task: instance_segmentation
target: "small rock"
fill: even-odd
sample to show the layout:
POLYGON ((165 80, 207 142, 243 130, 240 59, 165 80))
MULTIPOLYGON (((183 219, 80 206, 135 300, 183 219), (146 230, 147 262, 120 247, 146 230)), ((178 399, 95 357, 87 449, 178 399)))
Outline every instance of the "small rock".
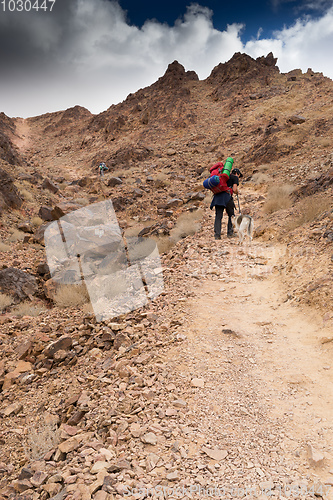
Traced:
MULTIPOLYGON (((43 490, 47 492, 50 498, 56 497, 57 494, 62 490, 62 486, 61 486, 58 481, 57 483, 52 483, 44 484, 43 486, 43 490)), ((60 500, 60 496, 59 499, 60 500)))
POLYGON ((191 380, 191 385, 194 387, 203 388, 205 383, 204 379, 196 378, 195 378, 191 380))
POLYGON ((106 461, 97 461, 91 468, 90 470, 91 474, 96 474, 102 471, 106 471, 110 465, 110 463, 106 461))
POLYGON ((79 409, 81 410, 77 410, 70 418, 67 422, 67 424, 71 426, 75 426, 81 421, 85 414, 87 410, 85 409, 79 409))
POLYGON ((323 461, 325 457, 324 456, 321 452, 317 450, 309 443, 308 444, 308 448, 309 458, 314 464, 318 465, 323 461))
POLYGON ((14 372, 10 372, 5 375, 2 388, 2 391, 5 391, 14 384, 14 383, 18 376, 18 373, 14 372))
POLYGON ((8 416, 15 415, 19 413, 23 410, 23 406, 22 404, 17 402, 18 403, 14 403, 8 406, 3 410, 2 411, 2 415, 6 417, 8 416))
POLYGON ((130 427, 130 431, 133 437, 137 438, 141 436, 143 434, 143 430, 140 425, 141 424, 136 423, 132 423, 130 427))
POLYGON ((91 399, 87 391, 82 391, 82 392, 79 397, 77 401, 77 406, 80 407, 85 407, 90 404, 91 399))
POLYGON ((176 409, 172 408, 167 408, 165 411, 165 415, 169 417, 174 416, 176 416, 178 413, 176 409))
POLYGON ((32 370, 33 367, 31 363, 30 362, 26 362, 22 360, 18 361, 18 362, 14 371, 16 373, 24 373, 32 370))
POLYGON ((47 222, 46 223, 39 226, 35 231, 33 238, 34 242, 36 242, 42 245, 44 245, 44 235, 45 231, 49 225, 51 223, 47 222))
POLYGON ((80 205, 73 202, 69 202, 67 201, 65 202, 61 202, 54 206, 51 213, 53 220, 57 220, 64 216, 64 215, 76 210, 82 208, 80 205))
POLYGON ((325 231, 325 234, 324 232, 323 237, 328 239, 329 241, 333 241, 333 231, 325 231))
POLYGON ((95 500, 108 500, 106 499, 110 498, 107 492, 102 490, 98 490, 100 491, 97 491, 93 498, 95 500))
POLYGON ((205 199, 206 194, 201 192, 194 192, 189 195, 190 200, 194 201, 198 200, 201 201, 205 199))
POLYGON ((85 187, 89 185, 93 180, 93 179, 86 176, 84 177, 83 177, 77 181, 73 181, 78 183, 76 184, 79 185, 81 187, 85 187))
POLYGON ((203 446, 202 451, 212 459, 218 461, 220 461, 226 458, 228 454, 229 453, 225 450, 219 450, 218 448, 212 449, 205 447, 204 448, 203 446))
POLYGON ((47 178, 45 178, 41 186, 44 189, 46 189, 50 191, 55 194, 56 193, 59 191, 59 188, 47 178))
POLYGON ((25 358, 31 352, 33 345, 31 341, 28 341, 21 344, 17 347, 16 352, 17 355, 20 360, 25 358))
POLYGON ((28 233, 33 234, 34 231, 32 225, 28 222, 25 222, 18 224, 18 226, 17 226, 19 230, 25 233, 28 233))
POLYGON ((19 480, 30 479, 33 475, 32 471, 30 469, 26 468, 23 467, 20 472, 19 476, 18 477, 19 480))
POLYGON ((132 195, 134 199, 140 197, 142 197, 144 195, 144 191, 138 188, 135 188, 132 193, 132 195))
POLYGON ((108 326, 111 330, 115 331, 119 331, 124 329, 126 325, 124 324, 122 324, 110 322, 109 324, 108 322, 108 326))
POLYGON ((19 173, 17 177, 18 179, 29 182, 33 184, 36 184, 36 178, 33 176, 29 174, 25 173, 19 173))
POLYGON ((11 485, 15 490, 16 492, 21 493, 27 490, 32 488, 32 485, 28 479, 23 479, 25 480, 17 480, 12 482, 11 485))
POLYGON ((150 432, 141 437, 142 442, 146 444, 155 445, 156 445, 158 441, 157 437, 154 433, 150 432))
POLYGON ((147 472, 151 472, 157 465, 158 463, 161 459, 159 456, 153 453, 150 453, 146 458, 146 468, 147 472))
POLYGON ((63 480, 62 474, 58 473, 48 478, 47 483, 61 483, 63 480))
POLYGON ((182 408, 186 407, 187 404, 186 401, 182 400, 183 399, 179 399, 174 401, 173 402, 173 406, 175 406, 177 408, 182 408))
POLYGON ((99 455, 101 455, 106 459, 104 460, 109 461, 116 457, 114 452, 109 450, 109 449, 104 448, 100 448, 99 451, 99 455))
POLYGON ((63 442, 59 444, 58 449, 63 453, 68 453, 72 451, 77 449, 80 445, 80 444, 79 440, 75 437, 72 437, 63 442))
POLYGON ((166 475, 166 479, 170 481, 177 481, 179 479, 179 475, 178 471, 174 471, 166 475))
POLYGON ((321 343, 324 344, 331 342, 333 342, 333 337, 324 337, 322 338, 321 339, 321 343))
POLYGON ((38 215, 42 220, 48 222, 53 221, 52 209, 51 207, 43 206, 39 209, 38 215))
POLYGON ((130 470, 131 468, 131 464, 126 460, 120 460, 115 463, 111 464, 108 468, 108 472, 110 472, 115 473, 113 472, 118 472, 125 469, 130 470))
POLYGON ((114 340, 114 348, 118 350, 122 346, 128 346, 132 343, 131 342, 129 338, 126 334, 122 333, 118 333, 120 334, 117 334, 114 340))
POLYGON ((66 485, 71 485, 77 482, 78 476, 75 474, 73 475, 66 476, 64 481, 66 485))
POLYGON ((289 121, 294 124, 301 124, 305 122, 306 120, 307 119, 302 116, 298 115, 294 115, 289 118, 289 121))
POLYGON ((44 349, 43 354, 47 357, 53 357, 55 353, 59 351, 60 350, 68 350, 72 345, 72 338, 69 336, 61 336, 57 341, 53 342, 48 346, 44 349))
POLYGON ((109 187, 115 187, 116 185, 120 185, 124 182, 118 177, 112 177, 108 180, 107 185, 109 187))
POLYGON ((55 362, 60 362, 66 359, 68 352, 64 350, 60 350, 56 352, 53 357, 55 362))
POLYGON ((45 262, 40 262, 37 267, 36 272, 41 276, 45 276, 45 275, 50 273, 49 267, 47 263, 45 262))
POLYGON ((181 199, 177 198, 172 198, 174 199, 171 199, 166 203, 165 208, 174 208, 179 207, 183 205, 183 201, 181 199))
POLYGON ((133 359, 133 362, 136 364, 140 364, 144 365, 148 363, 148 362, 151 358, 152 357, 151 353, 143 353, 133 359))
POLYGON ((36 487, 40 487, 45 482, 48 477, 48 474, 42 471, 37 471, 30 479, 31 484, 36 487))

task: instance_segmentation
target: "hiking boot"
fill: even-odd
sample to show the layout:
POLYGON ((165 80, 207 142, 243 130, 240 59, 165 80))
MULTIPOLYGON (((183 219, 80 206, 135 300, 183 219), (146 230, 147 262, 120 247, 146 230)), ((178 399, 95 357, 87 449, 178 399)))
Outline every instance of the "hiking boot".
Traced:
POLYGON ((236 237, 236 235, 232 233, 228 233, 227 236, 228 238, 232 238, 236 237))
POLYGON ((221 240, 221 236, 217 235, 214 236, 215 240, 221 240))

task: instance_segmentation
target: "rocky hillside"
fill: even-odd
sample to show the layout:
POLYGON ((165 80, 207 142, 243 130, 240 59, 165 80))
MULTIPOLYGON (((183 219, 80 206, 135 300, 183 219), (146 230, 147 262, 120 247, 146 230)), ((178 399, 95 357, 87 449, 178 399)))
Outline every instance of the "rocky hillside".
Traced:
MULTIPOLYGON (((315 278, 324 281, 319 293, 313 298, 303 287, 298 298, 302 301, 303 291, 308 299, 325 304, 329 295, 325 283, 330 283, 332 224, 330 210, 332 199, 331 103, 332 81, 310 69, 304 74, 298 69, 282 75, 272 54, 255 60, 244 54, 235 54, 231 60, 217 66, 206 80, 200 82, 195 72, 187 71, 176 61, 170 64, 165 74, 153 85, 128 96, 126 100, 95 116, 78 106, 68 110, 16 121, 2 115, 1 122, 3 171, 12 175, 17 189, 23 188, 27 198, 21 212, 3 215, 6 228, 13 225, 6 218, 16 217, 15 224, 31 222, 32 217, 41 215, 46 222, 53 217, 49 213, 60 204, 58 215, 82 205, 107 198, 112 199, 121 227, 169 236, 180 215, 205 206, 202 182, 207 175, 208 167, 218 160, 231 155, 244 174, 244 185, 256 185, 258 204, 253 200, 249 209, 260 224, 259 237, 285 239, 290 247, 300 240, 327 257, 315 278), (97 167, 100 161, 105 161, 109 169, 101 187, 97 176, 97 167)), ((309 289, 313 288, 313 275, 307 275, 309 289)))
MULTIPOLYGON (((241 212, 253 215, 256 229, 254 243, 271 249, 274 254, 274 272, 278 275, 286 302, 301 307, 308 306, 321 315, 324 325, 333 326, 332 270, 333 266, 333 175, 332 80, 310 70, 281 73, 273 54, 256 59, 237 53, 229 62, 216 66, 206 81, 174 61, 157 82, 128 96, 126 100, 95 116, 80 106, 23 120, 0 115, 0 343, 1 429, 0 476, 3 498, 86 498, 103 499, 122 494, 123 475, 133 481, 159 466, 159 458, 153 451, 143 460, 142 447, 154 447, 156 436, 163 435, 166 450, 178 418, 183 419, 184 400, 172 389, 165 395, 168 373, 159 357, 184 337, 176 335, 184 320, 177 315, 174 305, 191 296, 186 287, 190 274, 185 268, 195 256, 197 279, 201 279, 200 266, 214 248, 212 229, 213 222, 209 208, 211 195, 201 186, 212 164, 231 155, 243 173, 239 198, 241 212), (44 232, 50 223, 77 209, 111 199, 123 235, 154 238, 159 249, 164 270, 165 290, 158 298, 137 310, 101 323, 94 318, 85 286, 60 286, 51 279, 45 252, 44 232), (98 164, 103 160, 109 169, 101 179, 98 174, 98 164), (164 426, 164 416, 171 417, 172 426, 164 426)), ((166 471, 166 481, 175 481, 172 464, 166 471)), ((233 241, 229 250, 233 257, 237 245, 233 241)), ((256 264, 262 258, 254 254, 256 264)))

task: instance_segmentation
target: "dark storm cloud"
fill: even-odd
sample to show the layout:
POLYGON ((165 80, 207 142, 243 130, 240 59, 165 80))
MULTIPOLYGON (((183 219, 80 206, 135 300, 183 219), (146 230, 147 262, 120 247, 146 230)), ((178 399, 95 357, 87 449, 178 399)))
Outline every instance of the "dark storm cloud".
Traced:
POLYGON ((52 12, 36 11, 24 12, 26 11, 19 12, 15 11, 11 12, 7 8, 6 12, 1 12, 0 21, 0 44, 1 48, 0 57, 0 62, 9 70, 13 68, 27 68, 31 63, 33 65, 50 63, 50 57, 56 54, 66 23, 73 17, 71 12, 73 2, 66 3, 64 0, 58 0, 54 6, 52 12))
MULTIPOLYGON (((228 58, 243 47, 239 37, 240 26, 234 24, 222 33, 214 29, 211 20, 212 13, 209 9, 195 5, 189 7, 182 20, 178 20, 173 27, 149 20, 140 28, 128 24, 125 13, 117 3, 104 0, 74 0, 68 4, 56 3, 52 14, 8 13, 0 20, 0 43, 5 44, 6 50, 1 53, 1 64, 4 69, 1 80, 9 85, 7 95, 24 97, 31 96, 25 105, 31 114, 38 114, 48 100, 48 111, 79 103, 86 106, 94 112, 105 109, 114 102, 118 102, 139 88, 153 83, 165 70, 169 63, 178 58, 190 70, 196 65, 203 78, 221 59, 221 54, 228 58)), ((14 113, 19 114, 19 101, 17 97, 14 113)))

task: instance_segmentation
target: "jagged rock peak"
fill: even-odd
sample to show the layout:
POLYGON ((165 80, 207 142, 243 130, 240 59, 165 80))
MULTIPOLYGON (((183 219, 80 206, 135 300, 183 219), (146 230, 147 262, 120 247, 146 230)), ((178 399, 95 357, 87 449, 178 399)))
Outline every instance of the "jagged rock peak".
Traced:
POLYGON ((255 59, 244 53, 238 53, 240 52, 234 54, 232 58, 225 63, 221 63, 214 68, 207 80, 210 83, 223 83, 227 81, 233 81, 243 76, 251 77, 265 74, 269 71, 279 72, 277 65, 276 67, 277 58, 274 58, 273 54, 269 53, 266 57, 262 56, 255 59))
POLYGON ((257 61, 267 66, 276 66, 277 60, 277 58, 274 58, 274 56, 272 52, 270 52, 266 57, 262 56, 257 58, 256 61, 257 61))
POLYGON ((88 117, 92 116, 91 112, 87 109, 84 107, 77 105, 76 106, 66 109, 63 113, 62 118, 75 118, 75 119, 84 117, 88 117))
POLYGON ((167 69, 164 75, 158 80, 158 84, 164 86, 173 86, 177 85, 177 86, 181 83, 192 80, 199 80, 198 75, 193 71, 185 71, 185 67, 176 60, 169 64, 167 69))

